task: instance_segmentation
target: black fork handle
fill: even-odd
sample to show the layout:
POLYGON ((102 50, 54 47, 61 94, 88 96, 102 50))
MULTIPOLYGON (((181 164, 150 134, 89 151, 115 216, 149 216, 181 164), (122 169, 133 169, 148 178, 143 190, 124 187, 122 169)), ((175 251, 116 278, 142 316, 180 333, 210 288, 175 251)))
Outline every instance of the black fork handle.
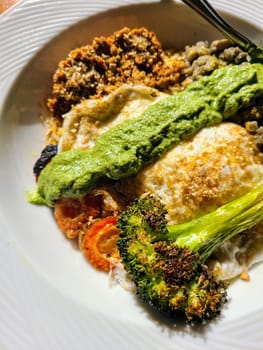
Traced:
POLYGON ((186 4, 197 12, 211 24, 215 27, 221 32, 229 39, 236 44, 241 48, 248 52, 250 52, 257 48, 255 44, 246 37, 236 30, 223 19, 215 10, 207 0, 181 0, 186 4))

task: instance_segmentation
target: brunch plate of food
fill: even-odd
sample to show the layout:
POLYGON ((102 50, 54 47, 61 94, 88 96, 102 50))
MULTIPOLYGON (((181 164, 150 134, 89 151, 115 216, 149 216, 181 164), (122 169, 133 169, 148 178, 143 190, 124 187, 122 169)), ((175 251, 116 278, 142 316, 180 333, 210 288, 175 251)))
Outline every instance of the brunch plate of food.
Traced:
MULTIPOLYGON (((0 184, 0 258, 1 262, 0 313, 0 347, 4 349, 116 349, 262 349, 263 301, 263 108, 263 65, 252 61, 248 53, 227 39, 196 13, 180 1, 126 0, 83 1, 22 0, 0 17, 1 56, 0 61, 0 184)), ((259 46, 263 45, 263 5, 261 0, 254 0, 253 6, 240 0, 210 0, 212 4, 227 21, 259 46)))

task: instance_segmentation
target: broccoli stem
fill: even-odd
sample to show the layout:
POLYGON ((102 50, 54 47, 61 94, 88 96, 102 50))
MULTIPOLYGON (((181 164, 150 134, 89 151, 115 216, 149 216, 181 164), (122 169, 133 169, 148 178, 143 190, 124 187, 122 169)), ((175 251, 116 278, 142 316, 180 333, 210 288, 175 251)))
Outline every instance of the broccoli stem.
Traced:
POLYGON ((172 240, 178 247, 187 247, 192 251, 198 252, 200 255, 200 261, 205 262, 212 252, 225 241, 228 240, 237 234, 251 228, 263 219, 263 185, 260 185, 253 190, 239 198, 218 208, 214 211, 202 217, 183 224, 167 226, 168 232, 165 237, 172 240))

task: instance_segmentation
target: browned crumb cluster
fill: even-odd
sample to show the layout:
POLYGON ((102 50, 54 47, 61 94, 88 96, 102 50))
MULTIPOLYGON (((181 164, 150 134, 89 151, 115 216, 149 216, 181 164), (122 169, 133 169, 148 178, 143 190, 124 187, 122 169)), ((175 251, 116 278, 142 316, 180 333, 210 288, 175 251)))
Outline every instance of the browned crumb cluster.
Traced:
POLYGON ((48 101, 48 106, 54 116, 59 118, 71 109, 71 106, 76 104, 83 99, 91 97, 100 97, 109 93, 124 83, 143 84, 164 91, 177 82, 180 76, 180 72, 184 65, 184 61, 179 59, 169 62, 165 59, 164 52, 159 42, 154 33, 144 28, 136 29, 123 28, 122 30, 118 31, 107 37, 99 37, 94 39, 91 45, 84 46, 71 51, 65 60, 60 61, 58 68, 53 77, 53 89, 51 98, 48 101))

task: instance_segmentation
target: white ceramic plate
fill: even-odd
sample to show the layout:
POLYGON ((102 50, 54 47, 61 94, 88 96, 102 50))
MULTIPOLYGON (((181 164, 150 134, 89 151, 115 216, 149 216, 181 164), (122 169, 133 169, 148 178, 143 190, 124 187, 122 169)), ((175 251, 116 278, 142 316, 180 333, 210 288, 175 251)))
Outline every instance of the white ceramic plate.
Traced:
MULTIPOLYGON (((50 90, 52 74, 58 61, 65 56, 71 48, 90 42, 94 36, 110 33, 125 26, 145 26, 155 31, 164 45, 178 47, 204 39, 210 40, 220 36, 215 30, 182 4, 170 1, 94 0, 22 0, 0 17, 0 213, 0 350, 95 349, 187 349, 262 349, 263 305, 263 266, 258 266, 251 271, 251 283, 237 281, 229 290, 230 300, 221 317, 217 321, 196 329, 169 325, 163 320, 157 319, 143 308, 132 295, 117 286, 110 288, 107 277, 91 269, 80 253, 59 231, 48 208, 29 205, 26 201, 25 191, 34 186, 32 166, 43 145, 44 130, 37 117, 44 111, 44 101, 50 90)), ((240 0, 210 1, 226 15, 227 19, 258 43, 262 37, 263 21, 263 0, 246 1, 240 0)))

